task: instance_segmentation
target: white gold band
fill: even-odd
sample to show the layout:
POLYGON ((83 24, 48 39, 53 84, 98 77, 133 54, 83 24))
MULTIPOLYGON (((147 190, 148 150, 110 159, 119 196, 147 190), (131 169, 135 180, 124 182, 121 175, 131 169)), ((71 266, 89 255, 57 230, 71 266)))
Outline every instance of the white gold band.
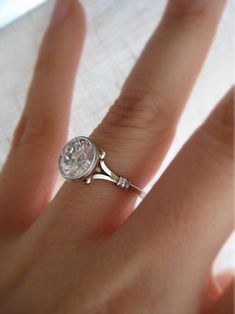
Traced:
POLYGON ((107 166, 104 161, 105 153, 104 151, 101 151, 101 157, 99 161, 99 166, 95 169, 96 171, 89 177, 85 179, 85 183, 89 184, 93 179, 101 179, 109 181, 114 183, 120 188, 124 190, 131 190, 136 193, 139 197, 144 198, 145 194, 145 192, 133 184, 125 178, 118 176, 111 171, 107 166))

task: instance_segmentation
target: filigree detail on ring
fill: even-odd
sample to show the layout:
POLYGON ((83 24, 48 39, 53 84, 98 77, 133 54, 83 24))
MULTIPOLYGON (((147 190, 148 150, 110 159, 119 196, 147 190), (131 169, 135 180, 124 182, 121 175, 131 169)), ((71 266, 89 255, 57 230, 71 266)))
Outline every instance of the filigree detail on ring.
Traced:
POLYGON ((126 190, 129 189, 130 185, 130 183, 126 178, 120 177, 119 178, 117 182, 117 186, 121 188, 126 190))

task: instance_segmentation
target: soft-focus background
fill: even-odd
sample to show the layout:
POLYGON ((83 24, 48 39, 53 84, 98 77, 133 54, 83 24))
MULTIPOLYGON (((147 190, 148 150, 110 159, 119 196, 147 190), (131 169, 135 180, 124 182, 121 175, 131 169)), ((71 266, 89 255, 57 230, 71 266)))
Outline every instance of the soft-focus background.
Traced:
MULTIPOLYGON (((81 0, 86 11, 88 26, 87 39, 75 89, 70 128, 69 138, 79 134, 88 135, 103 117, 112 103, 118 95, 123 82, 149 36, 160 19, 167 0, 81 0)), ((0 43, 0 168, 3 163, 9 149, 13 132, 22 110, 41 38, 48 23, 49 17, 54 1, 47 1, 42 5, 16 21, 12 22, 17 15, 22 13, 28 8, 32 8, 36 3, 42 0, 0 0, 0 43), (3 27, 6 22, 10 22, 7 26, 3 27)), ((228 4, 221 22, 213 45, 204 68, 194 89, 183 116, 173 145, 157 177, 161 174, 185 141, 200 123, 204 120, 215 104, 232 84, 234 80, 234 31, 235 3, 231 0, 228 4)), ((223 249, 214 266, 215 272, 219 272, 227 268, 235 268, 235 236, 233 234, 223 249)))

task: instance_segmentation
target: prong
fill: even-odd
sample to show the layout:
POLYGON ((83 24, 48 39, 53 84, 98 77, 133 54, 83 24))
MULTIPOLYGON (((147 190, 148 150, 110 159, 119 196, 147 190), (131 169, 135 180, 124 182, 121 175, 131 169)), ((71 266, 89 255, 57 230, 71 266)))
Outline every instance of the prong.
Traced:
POLYGON ((97 171, 97 173, 101 173, 102 171, 101 167, 98 165, 95 170, 95 174, 97 171))
POLYGON ((84 180, 85 184, 89 185, 91 182, 92 178, 90 177, 89 177, 84 180))
POLYGON ((101 149, 99 149, 99 156, 101 160, 104 160, 106 153, 101 149))

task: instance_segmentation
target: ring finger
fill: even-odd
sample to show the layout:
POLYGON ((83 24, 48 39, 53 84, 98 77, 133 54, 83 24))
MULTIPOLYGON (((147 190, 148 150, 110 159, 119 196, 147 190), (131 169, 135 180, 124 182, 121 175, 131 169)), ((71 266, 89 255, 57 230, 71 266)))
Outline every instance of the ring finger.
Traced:
MULTIPOLYGON (((174 135, 176 125, 185 103, 200 70, 214 35, 218 21, 223 10, 224 0, 214 2, 208 1, 196 1, 174 0, 169 2, 161 23, 149 41, 140 58, 126 82, 120 96, 111 108, 104 120, 93 133, 92 137, 99 146, 107 152, 107 162, 113 171, 127 178, 137 185, 143 187, 154 174, 164 157, 174 135)), ((58 210, 64 208, 65 204, 68 209, 64 215, 74 218, 79 215, 79 222, 85 230, 94 230, 94 224, 97 232, 110 232, 122 222, 132 209, 135 198, 132 193, 125 193, 108 183, 100 181, 90 187, 80 184, 79 190, 77 184, 65 183, 54 202, 58 210), (89 211, 81 209, 89 207, 89 211)))

